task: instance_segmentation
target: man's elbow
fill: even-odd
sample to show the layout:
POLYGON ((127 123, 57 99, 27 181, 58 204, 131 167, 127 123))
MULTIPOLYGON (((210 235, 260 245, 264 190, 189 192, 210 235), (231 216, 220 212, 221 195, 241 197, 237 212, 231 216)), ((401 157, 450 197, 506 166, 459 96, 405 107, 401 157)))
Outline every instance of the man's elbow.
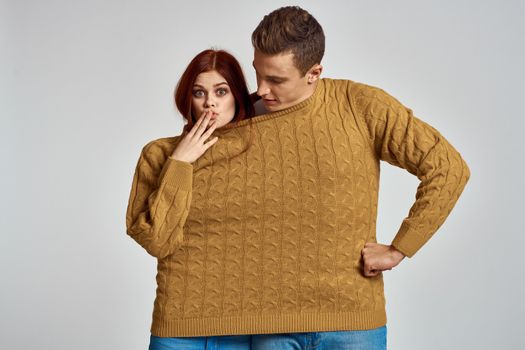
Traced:
POLYGON ((471 175, 471 173, 470 169, 466 162, 462 159, 462 181, 465 185, 469 180, 471 175))

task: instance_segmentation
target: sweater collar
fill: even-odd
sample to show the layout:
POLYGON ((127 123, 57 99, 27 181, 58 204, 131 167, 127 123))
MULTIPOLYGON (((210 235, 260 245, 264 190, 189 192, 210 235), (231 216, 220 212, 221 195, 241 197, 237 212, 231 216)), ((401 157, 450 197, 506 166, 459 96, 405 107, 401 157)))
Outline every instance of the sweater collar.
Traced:
POLYGON ((235 123, 230 123, 226 125, 221 128, 214 131, 214 133, 219 135, 229 131, 229 130, 248 125, 251 123, 255 123, 280 117, 300 110, 305 109, 312 105, 315 100, 321 95, 321 90, 325 89, 324 88, 324 79, 319 79, 315 89, 311 96, 301 102, 297 104, 279 111, 268 113, 263 114, 253 117, 249 119, 245 119, 235 123))

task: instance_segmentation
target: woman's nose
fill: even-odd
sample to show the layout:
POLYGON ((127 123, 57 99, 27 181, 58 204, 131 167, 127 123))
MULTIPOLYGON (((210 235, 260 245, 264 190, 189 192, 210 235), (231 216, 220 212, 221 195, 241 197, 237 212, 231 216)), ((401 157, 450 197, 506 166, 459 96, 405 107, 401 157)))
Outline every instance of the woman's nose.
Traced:
POLYGON ((211 99, 212 98, 207 98, 205 101, 205 108, 211 108, 216 106, 216 104, 215 100, 211 99))

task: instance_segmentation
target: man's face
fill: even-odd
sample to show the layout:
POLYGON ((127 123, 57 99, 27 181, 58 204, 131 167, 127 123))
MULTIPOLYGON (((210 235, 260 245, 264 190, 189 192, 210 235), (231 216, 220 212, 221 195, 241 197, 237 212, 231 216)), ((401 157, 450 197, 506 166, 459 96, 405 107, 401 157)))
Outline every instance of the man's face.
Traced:
POLYGON ((257 94, 262 98, 265 108, 270 112, 275 112, 290 107, 299 103, 308 98, 314 91, 316 85, 308 83, 308 74, 302 76, 294 64, 293 59, 293 53, 285 53, 274 55, 268 55, 255 50, 253 63, 256 73, 258 87, 257 94))

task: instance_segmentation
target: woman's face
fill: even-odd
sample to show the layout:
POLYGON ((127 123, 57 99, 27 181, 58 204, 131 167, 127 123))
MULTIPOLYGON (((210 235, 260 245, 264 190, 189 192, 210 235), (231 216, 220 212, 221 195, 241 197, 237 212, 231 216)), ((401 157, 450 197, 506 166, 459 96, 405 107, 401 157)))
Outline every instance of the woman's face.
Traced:
POLYGON ((205 111, 211 110, 213 113, 210 120, 216 120, 217 129, 229 123, 233 118, 235 114, 235 99, 225 78, 215 70, 213 71, 203 72, 198 75, 193 86, 192 95, 192 112, 197 121, 205 111))

